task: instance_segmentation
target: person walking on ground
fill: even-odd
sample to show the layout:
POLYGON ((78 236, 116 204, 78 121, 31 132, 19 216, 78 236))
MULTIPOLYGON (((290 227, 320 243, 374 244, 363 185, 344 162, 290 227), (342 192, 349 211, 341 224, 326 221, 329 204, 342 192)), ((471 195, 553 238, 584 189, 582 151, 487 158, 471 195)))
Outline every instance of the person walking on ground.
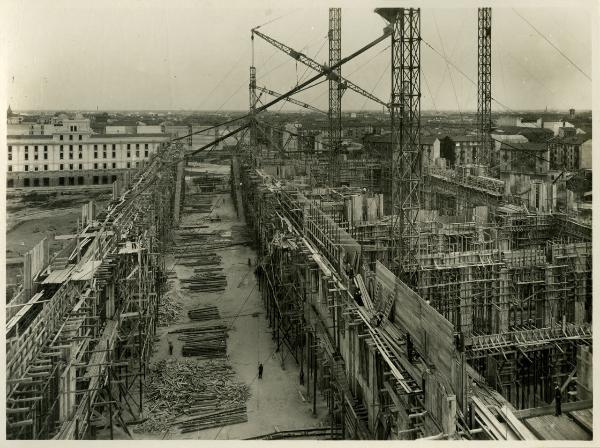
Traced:
POLYGON ((258 367, 258 378, 261 379, 262 379, 263 370, 263 366, 261 362, 258 367))
POLYGON ((562 415, 562 411, 561 407, 562 401, 562 393, 558 384, 556 382, 555 384, 554 394, 555 398, 555 416, 559 416, 562 415))
POLYGON ((170 340, 169 342, 169 356, 172 356, 173 354, 173 344, 170 340))

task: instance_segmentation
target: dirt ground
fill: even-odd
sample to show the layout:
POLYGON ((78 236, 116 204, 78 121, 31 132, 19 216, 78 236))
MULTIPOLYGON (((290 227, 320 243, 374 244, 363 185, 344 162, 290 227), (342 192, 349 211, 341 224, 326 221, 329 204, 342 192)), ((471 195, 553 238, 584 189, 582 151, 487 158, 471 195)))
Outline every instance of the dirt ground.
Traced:
MULTIPOLYGON (((173 282, 177 300, 183 305, 185 312, 181 322, 188 322, 187 310, 202 306, 213 305, 218 307, 223 323, 231 327, 227 343, 229 360, 237 375, 237 380, 250 386, 250 397, 247 403, 248 422, 186 434, 171 434, 167 438, 186 439, 242 439, 281 430, 319 427, 327 414, 326 404, 319 393, 317 399, 317 416, 312 415, 312 399, 307 397, 307 386, 299 384, 299 366, 288 352, 275 353, 276 346, 272 337, 254 275, 255 251, 248 246, 234 246, 216 251, 222 256, 222 262, 227 278, 227 287, 224 292, 215 293, 197 292, 193 293, 179 288, 178 281, 173 282), (259 380, 257 369, 260 361, 264 366, 263 378, 259 380), (248 259, 252 259, 252 266, 248 266, 248 259), (285 361, 282 365, 282 353, 285 361)), ((244 223, 237 217, 229 194, 215 195, 213 204, 218 204, 213 212, 221 218, 221 222, 208 223, 211 229, 231 230, 232 226, 244 223)), ((160 328, 152 363, 168 357, 168 331, 181 324, 176 323, 170 326, 160 328)), ((166 264, 175 270, 180 277, 189 276, 192 268, 179 265, 172 259, 166 264)), ((182 224, 193 224, 199 222, 200 214, 183 215, 182 224)), ((173 337, 174 355, 182 359, 180 343, 173 337)), ((151 439, 162 438, 162 434, 137 434, 135 438, 151 439)), ((221 172, 229 172, 229 166, 215 168, 221 172)))
POLYGON ((76 229, 77 219, 80 215, 81 205, 92 199, 96 202, 98 210, 106 205, 108 197, 106 192, 60 194, 54 191, 54 193, 29 195, 7 198, 7 231, 6 236, 7 284, 12 284, 18 282, 22 271, 22 264, 18 261, 22 257, 45 237, 49 239, 50 244, 49 249, 50 257, 63 247, 64 241, 55 241, 54 236, 73 233, 76 229))

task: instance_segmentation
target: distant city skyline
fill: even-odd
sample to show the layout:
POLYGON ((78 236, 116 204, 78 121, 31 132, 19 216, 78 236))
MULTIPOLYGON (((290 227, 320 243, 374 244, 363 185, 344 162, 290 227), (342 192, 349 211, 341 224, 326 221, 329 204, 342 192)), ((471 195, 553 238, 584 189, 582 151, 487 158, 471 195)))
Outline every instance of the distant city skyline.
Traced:
MULTIPOLYGON (((248 68, 251 63, 250 29, 262 24, 262 32, 324 63, 327 58, 327 6, 311 1, 299 8, 286 1, 275 4, 261 0, 248 4, 234 0, 225 8, 212 1, 196 2, 181 0, 167 3, 155 1, 130 3, 110 0, 100 3, 59 0, 51 3, 10 3, 6 9, 7 99, 13 110, 162 111, 242 111, 248 108, 248 68)), ((592 2, 570 2, 562 7, 512 9, 501 7, 493 8, 492 49, 492 93, 497 102, 492 103, 494 113, 521 111, 567 110, 571 108, 582 111, 591 109, 591 52, 592 2)), ((470 113, 476 109, 477 51, 477 12, 475 6, 468 8, 442 9, 422 8, 421 85, 423 111, 459 111, 470 113), (436 51, 447 56, 449 65, 436 51)), ((257 37, 254 41, 254 57, 259 84, 283 93, 313 72, 257 37)), ((384 101, 388 100, 390 88, 390 48, 388 39, 341 68, 343 75, 384 101)), ((368 2, 363 6, 357 2, 342 8, 342 56, 379 37, 385 24, 368 2)), ((345 112, 381 111, 376 105, 348 90, 342 99, 345 112)), ((327 86, 325 82, 294 97, 320 108, 327 109, 327 86)), ((272 111, 295 111, 296 105, 276 105, 272 111)))

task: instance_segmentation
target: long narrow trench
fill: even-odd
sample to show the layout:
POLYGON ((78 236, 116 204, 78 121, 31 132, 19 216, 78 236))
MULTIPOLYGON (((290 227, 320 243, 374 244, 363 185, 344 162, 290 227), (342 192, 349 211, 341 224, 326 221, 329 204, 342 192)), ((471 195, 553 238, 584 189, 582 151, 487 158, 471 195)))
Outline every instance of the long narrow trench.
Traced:
MULTIPOLYGON (((174 331, 196 325, 222 325, 227 328, 227 354, 225 359, 219 361, 231 366, 234 373, 233 381, 247 386, 248 396, 245 410, 246 422, 182 433, 175 422, 182 419, 177 415, 159 414, 160 406, 152 410, 149 403, 145 418, 161 421, 160 427, 146 424, 134 429, 136 438, 195 439, 243 439, 278 431, 326 426, 327 408, 321 394, 317 393, 317 414, 313 415, 312 400, 305 386, 300 385, 299 366, 289 353, 278 352, 265 312, 255 276, 256 254, 250 244, 235 244, 212 250, 221 258, 221 267, 228 283, 223 291, 208 292, 187 290, 182 280, 193 274, 193 267, 173 255, 167 259, 167 269, 171 271, 168 291, 165 300, 174 301, 170 308, 179 308, 175 320, 168 325, 159 328, 150 367, 165 365, 173 367, 179 363, 191 363, 201 365, 209 361, 196 357, 183 357, 182 344, 174 331), (187 315, 188 310, 216 306, 221 319, 202 322, 192 322, 187 315), (262 380, 257 377, 259 362, 264 367, 262 380), (173 345, 173 354, 169 355, 169 340, 173 345), (166 423, 165 418, 172 419, 173 423, 166 423)), ((208 196, 211 204, 209 214, 192 211, 184 205, 180 228, 202 226, 201 233, 215 233, 215 242, 220 239, 238 241, 245 228, 243 221, 237 215, 229 192, 219 192, 208 196)), ((228 179, 230 166, 207 165, 200 168, 203 172, 218 173, 228 179)), ((146 381, 159 381, 151 386, 152 390, 173 388, 172 384, 160 384, 161 379, 149 375, 146 381)), ((186 202, 190 202, 195 188, 189 177, 186 181, 186 202)), ((191 406, 202 406, 203 399, 192 401, 191 406)), ((187 244, 195 244, 192 238, 187 244)))

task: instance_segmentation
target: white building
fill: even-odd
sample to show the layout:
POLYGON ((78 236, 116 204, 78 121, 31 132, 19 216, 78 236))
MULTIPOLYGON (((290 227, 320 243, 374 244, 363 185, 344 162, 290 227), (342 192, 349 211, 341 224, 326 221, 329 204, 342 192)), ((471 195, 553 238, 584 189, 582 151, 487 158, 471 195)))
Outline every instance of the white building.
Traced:
MULTIPOLYGON (((558 135, 559 129, 562 127, 572 128, 576 126, 566 120, 558 121, 545 121, 541 118, 539 118, 535 121, 523 121, 523 118, 514 116, 502 116, 496 120, 498 127, 508 126, 512 126, 528 128, 543 128, 552 130, 554 136, 558 135)), ((577 127, 576 134, 585 134, 585 132, 577 127)))
POLYGON ((167 141, 169 137, 162 133, 135 133, 131 134, 119 133, 93 134, 88 119, 79 116, 73 119, 58 117, 51 124, 41 125, 29 124, 28 134, 21 128, 14 128, 23 124, 8 126, 7 145, 7 187, 44 187, 111 183, 116 176, 129 169, 137 168, 155 152, 161 143, 167 141))

